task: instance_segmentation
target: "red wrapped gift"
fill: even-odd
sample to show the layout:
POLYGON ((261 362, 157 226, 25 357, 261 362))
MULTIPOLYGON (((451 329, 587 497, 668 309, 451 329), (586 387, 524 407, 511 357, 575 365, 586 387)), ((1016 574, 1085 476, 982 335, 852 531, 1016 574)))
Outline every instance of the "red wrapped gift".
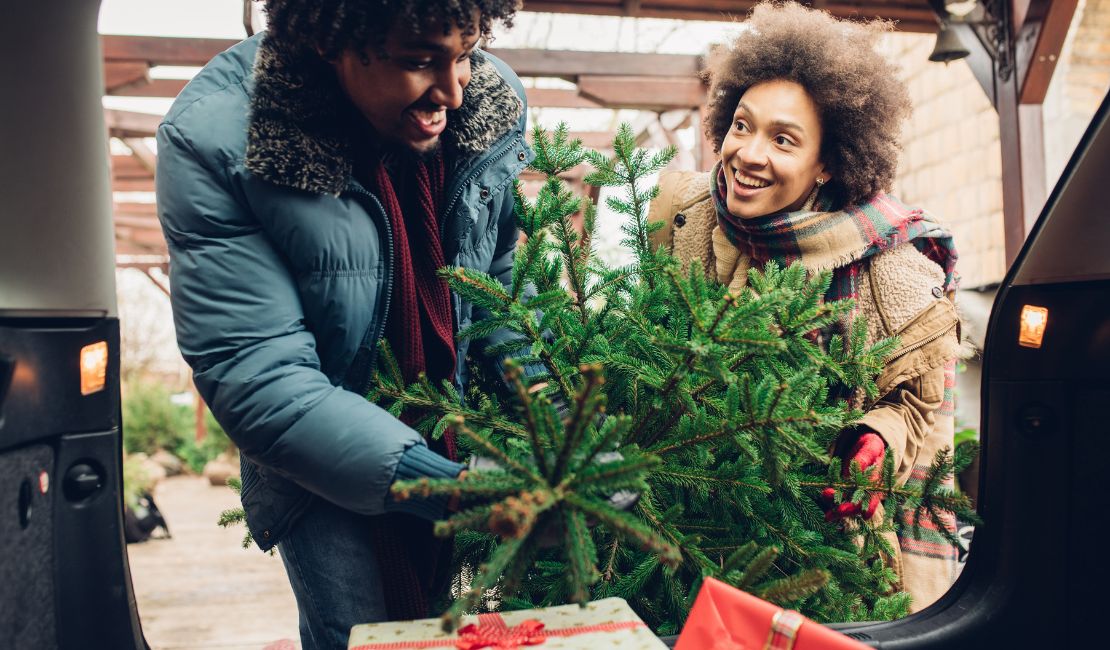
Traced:
POLYGON ((807 619, 797 612, 783 609, 712 578, 706 578, 700 590, 674 650, 870 650, 867 646, 835 631, 807 619))

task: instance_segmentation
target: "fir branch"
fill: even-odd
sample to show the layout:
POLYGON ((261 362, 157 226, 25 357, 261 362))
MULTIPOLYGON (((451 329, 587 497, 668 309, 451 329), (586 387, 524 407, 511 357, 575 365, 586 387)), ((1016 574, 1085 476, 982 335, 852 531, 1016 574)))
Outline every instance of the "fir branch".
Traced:
POLYGON ((603 401, 600 397, 599 389, 604 382, 600 366, 592 365, 578 368, 585 383, 582 389, 575 397, 573 404, 574 411, 571 418, 552 471, 551 478, 554 483, 559 483, 564 477, 567 471, 569 462, 574 451, 578 449, 587 426, 595 413, 603 407, 603 401))
POLYGON ((667 444, 661 447, 648 447, 647 452, 660 456, 674 452, 678 450, 694 446, 726 436, 734 435, 747 431, 757 431, 765 427, 774 428, 783 425, 805 424, 814 425, 820 424, 821 420, 815 414, 811 413, 803 416, 788 416, 780 418, 774 418, 752 419, 743 424, 735 426, 729 426, 692 438, 667 444))
POLYGON ((710 485, 726 488, 742 488, 752 490, 759 493, 768 494, 772 492, 771 487, 765 484, 745 481, 692 471, 682 472, 665 469, 657 469, 650 475, 654 478, 693 489, 708 489, 710 485))
POLYGON ((566 511, 563 513, 568 542, 565 546, 568 572, 568 588, 571 593, 571 600, 580 604, 588 602, 590 598, 588 587, 596 583, 600 576, 596 566, 596 549, 582 512, 566 511))
POLYGON ((566 496, 566 501, 582 512, 595 518, 616 533, 643 549, 658 555, 661 562, 672 567, 677 566, 681 559, 678 548, 664 540, 654 531, 627 513, 616 510, 606 503, 571 493, 566 496))
MULTIPOLYGON (((548 475, 548 468, 545 448, 552 442, 542 435, 533 404, 533 397, 531 393, 522 381, 522 373, 519 367, 510 361, 506 365, 506 377, 515 390, 525 418, 525 424, 532 449, 534 459, 541 475, 548 475)), ((550 408, 550 401, 546 405, 542 404, 538 408, 550 408)))
POLYGON ((786 603, 799 601, 816 593, 829 582, 831 575, 826 569, 816 569, 778 579, 758 589, 755 595, 774 603, 786 603))

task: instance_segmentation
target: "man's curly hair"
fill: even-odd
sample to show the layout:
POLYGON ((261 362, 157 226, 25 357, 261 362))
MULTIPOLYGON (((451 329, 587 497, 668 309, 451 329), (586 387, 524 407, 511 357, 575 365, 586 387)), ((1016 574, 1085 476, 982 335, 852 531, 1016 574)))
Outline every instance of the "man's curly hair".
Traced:
POLYGON ((753 85, 770 80, 791 80, 802 86, 817 104, 823 133, 821 159, 832 176, 826 187, 836 208, 863 202, 882 190, 889 190, 895 177, 899 152, 901 126, 913 109, 905 86, 897 75, 897 68, 875 50, 878 39, 893 26, 886 21, 856 22, 836 19, 824 11, 809 9, 793 2, 767 2, 754 7, 746 28, 727 48, 722 48, 712 57, 707 72, 710 86, 705 133, 718 152, 732 124, 735 109, 742 95, 753 85))
POLYGON ((376 48, 379 52, 389 30, 402 25, 418 33, 425 29, 442 27, 445 34, 455 26, 468 35, 476 32, 483 37, 489 36, 493 22, 498 21, 508 27, 520 5, 520 0, 264 0, 267 17, 267 29, 270 37, 288 47, 299 49, 317 49, 325 59, 331 59, 348 49, 376 48))

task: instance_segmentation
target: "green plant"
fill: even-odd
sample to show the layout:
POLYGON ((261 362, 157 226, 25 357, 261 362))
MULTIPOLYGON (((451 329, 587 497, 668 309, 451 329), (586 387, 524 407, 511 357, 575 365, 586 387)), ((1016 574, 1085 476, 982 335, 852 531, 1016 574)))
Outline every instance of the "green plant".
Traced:
POLYGON ((172 451, 195 473, 201 473, 207 463, 222 455, 231 454, 235 451, 236 447, 212 415, 209 409, 205 409, 206 437, 198 443, 191 428, 186 436, 180 439, 172 451))
POLYGON ((160 384, 151 382, 131 382, 124 387, 122 405, 124 450, 130 453, 143 453, 152 454, 161 449, 174 450, 184 438, 192 434, 193 426, 193 413, 190 408, 172 403, 169 390, 160 384))

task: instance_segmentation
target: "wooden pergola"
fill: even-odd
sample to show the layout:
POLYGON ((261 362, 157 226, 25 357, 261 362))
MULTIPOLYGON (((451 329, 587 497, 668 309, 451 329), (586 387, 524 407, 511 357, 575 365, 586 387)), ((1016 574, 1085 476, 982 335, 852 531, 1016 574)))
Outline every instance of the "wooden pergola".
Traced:
MULTIPOLYGON (((1003 168, 1003 206, 1008 262, 1015 256, 1046 198, 1041 107, 1078 0, 982 0, 962 22, 951 23, 971 53, 967 63, 999 114, 1003 168)), ((705 102, 705 88, 699 76, 704 61, 699 56, 689 55, 492 48, 522 77, 553 77, 573 82, 575 89, 527 88, 528 100, 532 107, 638 109, 660 113, 685 110, 694 121, 705 102)), ((235 44, 236 40, 106 35, 102 37, 105 95, 132 97, 174 97, 182 90, 186 80, 153 78, 150 70, 158 66, 203 66, 216 54, 235 44)), ((747 0, 525 0, 525 11, 723 21, 739 20, 757 3, 747 0)), ((130 153, 112 155, 113 192, 153 192, 156 156, 143 139, 153 135, 162 116, 105 109, 106 128, 130 153)), ((165 267, 167 256, 153 203, 116 202, 115 213, 118 252, 123 266, 165 267)), ((943 0, 818 0, 808 3, 841 17, 892 18, 900 31, 934 32, 945 9, 943 0)), ((602 147, 609 143, 610 133, 578 133, 587 146, 602 147)), ((694 154, 696 164, 706 167, 712 155, 703 143, 694 154)), ((641 137, 666 139, 674 134, 658 127, 641 137)))

